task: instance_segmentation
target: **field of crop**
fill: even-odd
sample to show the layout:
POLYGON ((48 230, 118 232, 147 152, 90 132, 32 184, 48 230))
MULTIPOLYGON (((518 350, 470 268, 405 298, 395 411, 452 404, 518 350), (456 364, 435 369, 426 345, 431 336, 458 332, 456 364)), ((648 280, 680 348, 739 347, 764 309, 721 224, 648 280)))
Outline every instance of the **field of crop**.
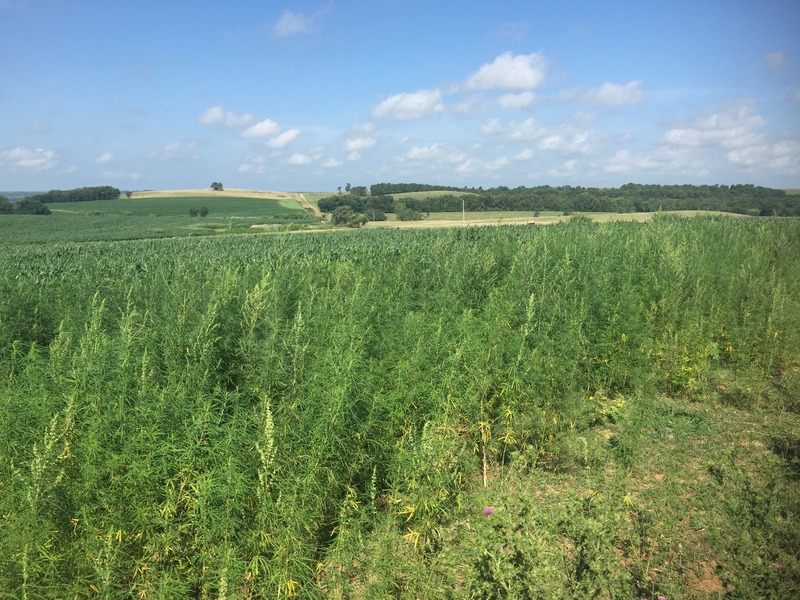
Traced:
POLYGON ((45 243, 61 241, 92 241, 141 239, 186 236, 207 236, 219 233, 264 231, 320 222, 319 218, 306 211, 301 205, 296 194, 277 192, 256 192, 244 190, 229 190, 222 192, 202 190, 180 190, 176 191, 137 192, 130 198, 123 197, 114 200, 56 203, 48 205, 53 214, 48 216, 0 215, 0 243, 45 243), (198 212, 204 208, 208 211, 205 217, 189 215, 191 210, 198 212), (252 225, 267 225, 266 229, 252 229, 252 225))
POLYGON ((0 596, 19 598, 388 598, 786 598, 800 595, 800 221, 708 217, 684 219, 660 215, 647 223, 568 222, 542 227, 342 231, 335 234, 244 236, 6 245, 0 255, 0 532, 0 596))
POLYGON ((211 216, 263 218, 282 213, 303 212, 296 199, 264 199, 230 196, 176 196, 174 197, 121 198, 112 200, 60 203, 49 204, 51 211, 57 214, 122 214, 130 216, 188 216, 190 208, 207 207, 211 216))

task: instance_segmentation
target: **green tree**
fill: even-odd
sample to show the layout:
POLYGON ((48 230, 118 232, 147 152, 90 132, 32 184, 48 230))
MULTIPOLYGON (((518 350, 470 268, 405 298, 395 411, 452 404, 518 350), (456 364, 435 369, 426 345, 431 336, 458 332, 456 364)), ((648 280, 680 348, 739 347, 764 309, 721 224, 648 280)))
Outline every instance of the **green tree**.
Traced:
POLYGON ((13 210, 13 206, 7 197, 3 196, 0 196, 0 214, 10 214, 13 210))
POLYGON ((50 209, 43 203, 39 200, 31 197, 26 197, 19 201, 15 206, 14 212, 21 214, 50 215, 51 213, 50 209))
POLYGON ((368 220, 367 216, 361 213, 355 212, 350 206, 344 205, 335 209, 332 214, 331 219, 332 224, 356 228, 362 227, 368 220))
POLYGON ((211 189, 215 191, 223 191, 223 184, 215 181, 211 185, 211 189))
POLYGON ((398 219, 402 221, 413 221, 420 220, 424 219, 425 215, 418 211, 408 208, 403 202, 398 202, 395 206, 395 213, 398 219))

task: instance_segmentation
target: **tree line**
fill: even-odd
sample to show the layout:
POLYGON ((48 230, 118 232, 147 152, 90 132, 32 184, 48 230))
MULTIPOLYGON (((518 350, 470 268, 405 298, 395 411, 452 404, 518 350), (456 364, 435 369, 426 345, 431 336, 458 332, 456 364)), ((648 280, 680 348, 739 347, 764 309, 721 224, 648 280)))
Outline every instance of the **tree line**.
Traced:
POLYGON ((93 187, 84 187, 67 190, 51 190, 45 193, 36 195, 30 197, 44 203, 75 202, 84 201, 106 200, 119 198, 121 193, 119 189, 111 186, 95 186, 93 187))
POLYGON ((331 212, 340 206, 350 206, 355 212, 369 215, 370 211, 396 212, 396 204, 401 201, 406 209, 421 212, 485 211, 512 210, 525 211, 596 212, 646 212, 684 210, 711 210, 758 216, 800 216, 800 196, 788 195, 782 190, 746 184, 737 185, 658 185, 629 183, 617 188, 602 188, 575 186, 497 187, 486 189, 480 188, 458 188, 420 184, 375 184, 370 187, 371 196, 340 194, 321 199, 318 204, 321 211, 331 212), (415 198, 404 197, 397 200, 389 193, 398 194, 411 191, 452 191, 461 193, 415 198))
POLYGON ((49 208, 40 201, 31 197, 26 197, 17 202, 11 202, 6 196, 0 196, 0 215, 5 214, 26 214, 47 215, 51 214, 49 208))

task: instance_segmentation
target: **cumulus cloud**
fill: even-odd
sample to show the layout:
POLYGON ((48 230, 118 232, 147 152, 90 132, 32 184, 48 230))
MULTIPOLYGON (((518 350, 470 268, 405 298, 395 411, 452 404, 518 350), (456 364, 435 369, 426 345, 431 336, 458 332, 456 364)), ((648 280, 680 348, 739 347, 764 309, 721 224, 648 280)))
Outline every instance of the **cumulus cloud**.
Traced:
POLYGON ((629 172, 635 169, 640 169, 651 170, 658 167, 658 163, 646 154, 640 153, 634 154, 626 149, 621 149, 616 152, 614 156, 609 159, 603 168, 606 172, 613 173, 622 173, 629 172))
POLYGON ((482 135, 488 137, 500 134, 504 130, 498 118, 494 118, 489 121, 485 123, 480 126, 480 131, 482 135))
POLYGON ((375 138, 367 137, 359 137, 357 138, 352 138, 345 140, 344 146, 345 150, 350 152, 354 151, 358 151, 371 148, 375 146, 376 142, 375 138))
POLYGON ((6 165, 15 168, 39 170, 46 170, 52 168, 57 162, 57 154, 52 150, 47 150, 40 148, 33 149, 21 146, 12 149, 0 152, 0 165, 6 165))
POLYGON ((276 122, 271 119, 266 119, 249 127, 241 132, 240 136, 245 138, 264 137, 273 137, 280 133, 281 127, 276 122))
POLYGON ((99 156, 95 159, 95 163, 99 165, 104 164, 111 163, 114 159, 114 155, 109 152, 105 152, 99 156))
POLYGON ((430 164, 448 164, 452 165, 461 163, 468 158, 464 153, 448 146, 442 143, 434 143, 426 146, 416 146, 411 148, 403 155, 398 159, 402 162, 422 162, 430 164))
POLYGON ((266 142, 269 147, 277 149, 284 148, 300 136, 301 131, 299 129, 293 128, 279 134, 266 142))
POLYGON ((529 148, 525 148, 513 156, 513 160, 523 161, 527 161, 532 159, 535 155, 534 149, 529 148))
POLYGON ((536 120, 532 117, 530 117, 521 122, 510 124, 506 130, 506 134, 509 140, 516 141, 531 141, 540 137, 544 134, 544 130, 542 127, 538 126, 536 120))
POLYGON ((512 93, 502 95, 498 100, 498 103, 501 108, 505 110, 516 110, 529 107, 535 100, 536 96, 533 92, 528 91, 516 94, 512 93))
POLYGON ((591 154, 597 146, 596 139, 596 133, 591 126, 592 116, 584 113, 578 113, 567 121, 553 125, 540 125, 532 116, 522 121, 509 124, 504 131, 506 139, 513 142, 536 142, 538 149, 562 154, 583 155, 591 154))
POLYGON ((295 153, 287 160, 287 164, 292 165, 298 165, 302 166, 310 164, 313 162, 313 158, 307 154, 301 153, 295 153))
POLYGON ((324 16, 330 12, 333 4, 332 0, 327 3, 310 14, 305 14, 286 9, 276 23, 272 26, 271 31, 273 37, 280 38, 286 38, 301 35, 309 35, 314 34, 318 31, 320 22, 324 16))
POLYGON ((385 99, 373 109, 372 114, 373 118, 402 120, 415 119, 443 111, 442 94, 438 88, 428 90, 420 90, 415 92, 395 94, 385 99))
POLYGON ((636 80, 623 84, 618 84, 607 82, 596 88, 590 90, 584 94, 581 99, 585 102, 592 104, 597 104, 617 106, 632 104, 640 102, 644 99, 644 93, 642 87, 642 81, 636 80))
POLYGON ((281 17, 272 27, 272 35, 279 38, 288 37, 305 34, 311 34, 315 32, 314 18, 289 10, 285 10, 281 17))
POLYGON ((549 175, 555 177, 562 177, 575 175, 578 171, 578 159, 571 159, 566 161, 561 165, 557 167, 553 168, 549 170, 549 175))
POLYGON ((726 158, 733 163, 751 169, 768 169, 793 174, 800 173, 800 141, 790 139, 774 141, 733 150, 726 153, 726 158))
POLYGON ((322 167, 327 168, 334 168, 342 165, 342 162, 334 158, 328 158, 322 163, 322 167))
POLYGON ((755 103, 747 101, 733 103, 715 110, 707 115, 669 129, 665 135, 665 140, 671 144, 690 146, 720 146, 728 148, 733 148, 752 144, 756 135, 755 130, 766 124, 766 120, 755 112, 755 103))
POLYGON ((509 51, 495 58, 494 62, 484 65, 466 80, 464 87, 469 90, 484 89, 505 89, 532 90, 538 88, 544 81, 546 62, 543 56, 538 53, 523 55, 514 55, 509 51))
POLYGON ((234 112, 225 110, 223 106, 217 105, 210 108, 203 112, 198 119, 200 123, 205 125, 222 124, 227 127, 231 127, 236 128, 245 126, 251 122, 254 118, 252 114, 246 113, 242 115, 238 115, 234 112))

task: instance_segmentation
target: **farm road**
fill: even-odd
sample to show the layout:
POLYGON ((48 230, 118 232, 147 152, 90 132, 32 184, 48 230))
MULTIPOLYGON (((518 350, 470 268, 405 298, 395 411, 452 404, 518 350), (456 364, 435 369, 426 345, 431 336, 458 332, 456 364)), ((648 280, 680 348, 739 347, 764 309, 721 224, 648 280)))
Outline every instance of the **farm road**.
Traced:
POLYGON ((310 210, 318 217, 322 217, 323 215, 321 211, 317 208, 310 204, 307 199, 303 193, 297 193, 296 195, 298 200, 303 207, 310 210))

